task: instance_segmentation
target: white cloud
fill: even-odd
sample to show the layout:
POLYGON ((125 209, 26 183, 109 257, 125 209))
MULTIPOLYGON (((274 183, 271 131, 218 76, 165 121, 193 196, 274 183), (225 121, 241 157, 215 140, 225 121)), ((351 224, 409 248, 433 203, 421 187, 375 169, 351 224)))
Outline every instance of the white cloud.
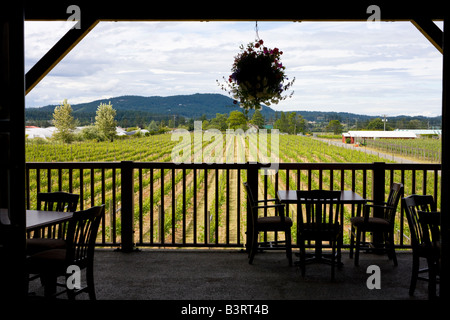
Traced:
MULTIPOLYGON (((284 52, 282 60, 289 78, 296 77, 294 97, 271 107, 277 110, 300 110, 341 111, 370 114, 420 114, 437 115, 441 113, 441 90, 442 56, 412 24, 407 22, 381 23, 379 30, 368 29, 366 23, 347 22, 305 22, 301 23, 285 22, 259 22, 259 35, 269 47, 277 47, 284 52)), ((128 94, 149 96, 213 92, 227 94, 217 86, 216 81, 228 76, 234 57, 239 51, 239 45, 255 40, 254 22, 101 22, 26 96, 27 106, 34 107, 57 103, 66 98, 73 104, 102 98, 128 94)), ((26 22, 26 69, 30 68, 64 33, 69 28, 63 23, 46 23, 26 22)))

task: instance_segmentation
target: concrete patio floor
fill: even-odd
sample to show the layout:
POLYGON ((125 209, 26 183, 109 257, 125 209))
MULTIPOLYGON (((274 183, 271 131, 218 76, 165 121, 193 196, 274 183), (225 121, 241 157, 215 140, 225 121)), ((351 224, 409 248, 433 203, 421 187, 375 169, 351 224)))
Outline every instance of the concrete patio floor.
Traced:
MULTIPOLYGON (((266 252, 258 254, 255 258, 253 265, 248 265, 247 254, 241 251, 221 250, 180 250, 144 249, 139 252, 126 253, 116 252, 111 249, 98 249, 95 253, 95 279, 97 300, 262 300, 266 301, 271 300, 427 300, 427 283, 419 280, 414 297, 409 296, 408 291, 410 282, 412 254, 398 252, 398 267, 384 255, 360 253, 360 267, 355 267, 347 252, 343 252, 343 267, 336 270, 335 281, 331 281, 330 265, 316 264, 307 265, 305 278, 303 278, 298 267, 289 267, 283 252, 266 252), (380 267, 380 289, 369 289, 366 282, 372 273, 367 273, 367 269, 371 264, 380 267)), ((30 290, 40 294, 41 289, 39 281, 35 281, 30 284, 30 290)), ((81 294, 76 299, 88 299, 87 294, 81 294)))

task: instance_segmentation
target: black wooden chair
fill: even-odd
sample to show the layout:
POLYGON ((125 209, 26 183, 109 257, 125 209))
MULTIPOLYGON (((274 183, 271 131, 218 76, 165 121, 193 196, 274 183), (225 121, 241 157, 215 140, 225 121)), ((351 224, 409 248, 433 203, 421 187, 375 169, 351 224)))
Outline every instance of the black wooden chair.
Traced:
POLYGON ((436 211, 436 203, 431 195, 411 195, 403 199, 406 214, 410 231, 412 250, 413 248, 413 259, 412 272, 409 293, 412 297, 416 287, 417 280, 423 280, 428 281, 428 294, 430 299, 436 297, 436 285, 439 281, 440 267, 440 213, 436 211), (420 258, 426 259, 428 267, 420 269, 420 258), (422 273, 428 273, 428 277, 423 277, 419 275, 422 273))
POLYGON ((302 276, 305 276, 305 265, 310 262, 324 262, 331 265, 331 278, 334 279, 335 275, 335 267, 341 263, 341 254, 339 245, 342 235, 340 221, 340 206, 339 202, 341 191, 317 190, 311 191, 297 191, 297 201, 299 208, 297 230, 298 228, 298 240, 300 247, 300 265, 302 276), (332 250, 330 259, 325 259, 322 250, 322 241, 328 241, 332 250), (305 242, 309 242, 314 241, 315 251, 312 258, 307 258, 305 242))
POLYGON ((293 224, 291 219, 285 215, 285 204, 277 203, 278 199, 271 199, 255 201, 249 186, 247 182, 243 182, 245 187, 250 201, 252 216, 252 224, 253 228, 249 231, 252 233, 251 242, 249 245, 249 262, 251 265, 258 250, 286 250, 286 254, 290 267, 292 264, 292 259, 291 228, 293 224), (285 240, 264 242, 258 242, 258 238, 259 232, 285 232, 285 240), (274 209, 276 216, 271 216, 259 217, 259 209, 274 209), (266 204, 270 202, 276 202, 273 204, 266 204))
MULTIPOLYGON (((361 247, 362 239, 362 235, 367 232, 383 234, 383 247, 376 248, 380 250, 383 249, 387 252, 390 259, 393 259, 395 267, 398 264, 395 252, 394 239, 394 232, 395 218, 398 205, 404 189, 403 184, 399 183, 393 183, 387 201, 382 204, 365 204, 363 210, 363 217, 354 217, 350 219, 352 228, 350 243, 350 257, 353 258, 353 253, 355 234, 356 232, 356 244, 354 265, 359 266, 359 254, 361 247), (376 212, 380 212, 380 216, 374 216, 374 211, 376 212), (372 210, 372 216, 370 213, 372 210)), ((363 243, 369 246, 368 242, 363 243)), ((366 200, 372 202, 374 201, 366 200)))
MULTIPOLYGON (((45 250, 61 248, 65 247, 66 243, 64 238, 66 233, 67 223, 62 223, 58 225, 36 231, 35 230, 33 237, 29 234, 27 241, 27 254, 30 255, 45 250)), ((75 212, 77 209, 79 199, 79 195, 65 192, 52 192, 48 193, 37 193, 37 210, 68 212, 75 212)))
MULTIPOLYGON (((105 211, 104 204, 82 211, 75 212, 68 224, 66 240, 66 248, 62 249, 54 249, 42 251, 28 257, 26 267, 28 273, 39 274, 42 280, 44 287, 44 293, 46 297, 53 297, 65 292, 67 292, 69 299, 74 299, 77 294, 87 291, 91 300, 95 300, 96 298, 94 283, 94 254, 95 244, 100 223, 105 211), (66 282, 68 277, 67 268, 72 265, 78 266, 80 270, 86 269, 86 278, 87 286, 83 288, 67 288, 63 292, 56 293, 57 282, 57 278, 61 276, 66 276, 66 282)), ((65 282, 62 286, 66 286, 65 282)))

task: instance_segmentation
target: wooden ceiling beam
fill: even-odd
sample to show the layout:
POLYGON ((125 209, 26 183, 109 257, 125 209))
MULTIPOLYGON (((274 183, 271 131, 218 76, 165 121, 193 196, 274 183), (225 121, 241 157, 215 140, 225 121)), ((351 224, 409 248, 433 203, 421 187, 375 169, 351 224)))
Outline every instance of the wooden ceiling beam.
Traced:
MULTIPOLYGON (((109 21, 150 21, 169 20, 181 21, 185 20, 204 21, 225 21, 230 20, 253 21, 275 20, 281 21, 366 21, 370 15, 366 10, 373 4, 373 0, 354 0, 326 2, 318 1, 298 1, 292 8, 284 7, 278 9, 263 5, 256 5, 244 6, 231 0, 218 7, 216 3, 184 1, 178 2, 175 7, 172 2, 145 2, 134 0, 123 2, 100 0, 94 1, 72 0, 61 0, 57 2, 48 0, 27 0, 25 4, 25 20, 34 21, 67 20, 68 16, 66 12, 67 7, 73 4, 80 6, 82 15, 88 14, 100 20, 109 21)), ((443 20, 446 2, 439 0, 428 0, 425 5, 420 1, 413 2, 409 1, 380 1, 376 3, 380 10, 380 20, 385 21, 409 21, 415 17, 428 17, 434 20, 443 20)))
POLYGON ((411 21, 416 28, 442 53, 443 53, 443 32, 431 19, 427 19, 419 18, 420 19, 415 19, 411 21))
POLYGON ((26 73, 26 95, 75 47, 98 23, 98 20, 86 17, 82 17, 81 24, 79 29, 73 28, 68 31, 34 66, 26 73))

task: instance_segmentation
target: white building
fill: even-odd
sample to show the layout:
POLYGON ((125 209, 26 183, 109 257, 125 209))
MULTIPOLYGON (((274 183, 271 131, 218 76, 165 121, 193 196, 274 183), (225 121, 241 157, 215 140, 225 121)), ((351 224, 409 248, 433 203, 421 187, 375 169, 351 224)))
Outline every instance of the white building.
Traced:
POLYGON ((418 137, 415 133, 407 131, 348 131, 347 133, 343 133, 342 136, 343 142, 346 142, 346 138, 350 138, 351 143, 355 143, 356 139, 410 139, 414 139, 418 137))
POLYGON ((39 128, 41 127, 26 127, 25 129, 25 133, 29 139, 38 138, 42 138, 44 139, 51 138, 53 134, 56 129, 55 127, 39 128))

